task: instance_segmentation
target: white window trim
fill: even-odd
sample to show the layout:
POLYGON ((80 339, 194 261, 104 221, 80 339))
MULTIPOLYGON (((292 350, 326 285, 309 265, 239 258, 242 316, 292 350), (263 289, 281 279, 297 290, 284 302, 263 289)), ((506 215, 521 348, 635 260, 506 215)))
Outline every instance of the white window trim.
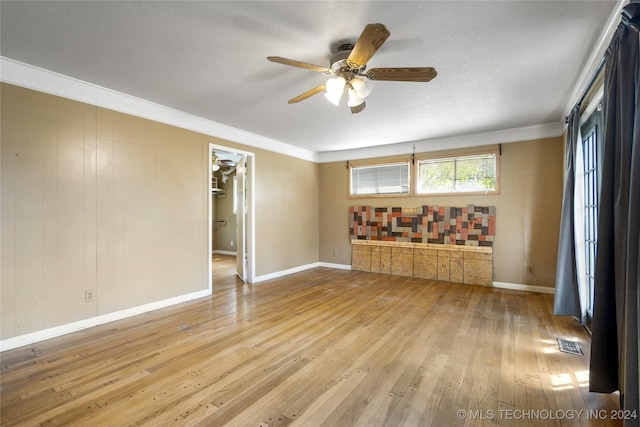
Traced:
POLYGON ((489 150, 485 151, 474 152, 428 157, 421 157, 416 159, 415 176, 415 196, 447 196, 452 195, 456 196, 463 195, 496 195, 500 194, 500 154, 499 150, 489 150), (452 159, 450 160, 481 156, 483 155, 494 155, 495 161, 495 176, 496 182, 495 189, 491 190, 465 191, 420 191, 419 182, 420 184, 420 162, 425 161, 441 160, 452 159))
POLYGON ((413 195, 412 190, 412 165, 410 160, 402 160, 400 161, 393 161, 374 163, 376 162, 367 163, 349 164, 348 169, 348 187, 347 192, 348 198, 375 198, 406 197, 410 197, 413 195), (407 165, 407 192, 378 193, 356 194, 352 194, 352 184, 353 170, 360 168, 369 168, 393 166, 396 165, 407 165))

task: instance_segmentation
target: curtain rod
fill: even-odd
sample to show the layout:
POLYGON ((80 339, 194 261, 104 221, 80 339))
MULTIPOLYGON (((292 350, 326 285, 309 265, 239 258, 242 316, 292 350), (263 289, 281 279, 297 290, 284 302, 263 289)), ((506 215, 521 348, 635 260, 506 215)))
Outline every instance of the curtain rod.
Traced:
MULTIPOLYGON (((596 77, 602 66, 602 62, 608 48, 620 24, 620 17, 625 7, 629 4, 629 0, 617 0, 617 5, 611 13, 602 34, 601 34, 591 55, 588 59, 587 65, 583 67, 583 72, 580 76, 570 98, 568 100, 568 104, 565 106, 568 116, 576 105, 575 100, 582 102, 588 88, 582 96, 583 97, 577 98, 581 84, 586 82, 591 68, 594 64, 599 63, 598 68, 594 74, 596 77)), ((588 85, 591 86, 593 78, 588 85)))
MULTIPOLYGON (((575 105, 580 105, 589 91, 592 87, 597 78, 598 74, 600 73, 603 68, 605 64, 605 56, 603 56, 597 66, 588 84, 585 88, 578 101, 575 105)), ((565 116, 565 123, 569 123, 569 116, 565 116)))

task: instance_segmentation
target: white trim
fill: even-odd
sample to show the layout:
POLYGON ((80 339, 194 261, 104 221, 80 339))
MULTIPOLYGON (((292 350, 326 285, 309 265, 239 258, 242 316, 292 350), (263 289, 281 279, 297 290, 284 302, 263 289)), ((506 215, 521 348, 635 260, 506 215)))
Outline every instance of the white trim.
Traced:
POLYGON ((542 293, 551 294, 555 294, 555 287, 538 286, 522 284, 511 283, 507 282, 501 282, 493 281, 493 287, 497 288, 524 291, 542 293))
POLYGON ((304 271, 315 268, 321 266, 319 262, 309 264, 300 266, 289 269, 263 275, 255 277, 252 283, 256 283, 277 278, 304 271))
POLYGON ((360 149, 326 152, 319 153, 318 162, 322 163, 340 161, 376 158, 397 155, 403 153, 409 154, 414 151, 418 153, 450 149, 474 147, 522 141, 535 140, 561 136, 564 130, 564 126, 560 121, 556 123, 550 123, 532 126, 479 133, 439 138, 376 146, 360 149))
POLYGON ((319 262, 303 265, 289 269, 267 274, 255 277, 252 283, 256 283, 264 281, 278 278, 292 274, 308 270, 319 267, 324 267, 345 270, 351 270, 351 265, 333 263, 319 262))
POLYGON ((352 269, 351 265, 339 264, 335 263, 319 262, 319 267, 326 267, 335 269, 348 270, 352 270, 352 269))
POLYGON ((206 297, 211 295, 210 289, 195 292, 151 303, 122 310, 86 319, 14 337, 5 339, 0 341, 0 351, 4 351, 71 333, 125 318, 189 301, 200 298, 206 297))
POLYGON ((591 54, 586 62, 569 98, 569 102, 565 108, 565 116, 568 116, 575 105, 580 101, 579 97, 581 97, 591 82, 599 65, 602 60, 621 21, 621 16, 622 10, 629 2, 629 0, 618 0, 617 5, 611 14, 594 50, 592 50, 591 54))
MULTIPOLYGON (((254 283, 256 283, 281 277, 319 267, 325 267, 344 270, 351 270, 351 265, 321 262, 317 262, 288 269, 255 277, 254 283)), ((496 288, 532 292, 551 294, 555 294, 555 288, 551 287, 540 286, 494 281, 491 285, 496 288)))
MULTIPOLYGON (((211 296, 211 290, 203 290, 188 294, 118 311, 47 329, 15 337, 0 340, 0 351, 4 351, 46 340, 125 318, 200 298, 211 296)), ((351 270, 351 265, 317 262, 256 277, 254 283, 273 279, 319 267, 325 267, 346 270, 351 270)), ((493 281, 493 287, 499 288, 551 294, 555 293, 555 288, 493 281)))
POLYGON ((255 211, 256 203, 256 156, 252 155, 247 157, 247 170, 249 173, 249 181, 246 183, 249 199, 250 208, 248 214, 246 226, 246 232, 250 238, 248 239, 244 238, 247 246, 246 250, 250 255, 248 262, 247 281, 252 284, 255 280, 256 264, 256 223, 255 225, 256 217, 255 211))
POLYGON ((214 197, 211 189, 213 177, 213 171, 211 166, 213 153, 212 154, 211 143, 207 147, 207 169, 208 169, 206 189, 207 196, 207 228, 208 242, 207 246, 208 256, 207 262, 208 276, 208 289, 211 295, 213 291, 213 264, 212 260, 214 251, 213 250, 213 199, 214 197))
POLYGON ((317 153, 306 149, 226 125, 129 95, 60 74, 41 68, 0 56, 0 80, 12 84, 117 111, 139 117, 145 118, 163 123, 274 152, 310 161, 317 162, 317 153))
POLYGON ((213 254, 217 254, 233 256, 237 256, 237 252, 232 251, 220 250, 213 250, 212 252, 213 254))
POLYGON ((428 152, 456 148, 464 148, 511 142, 533 140, 560 136, 564 130, 564 126, 560 119, 555 123, 550 123, 518 128, 399 143, 358 149, 326 152, 319 153, 219 123, 158 104, 115 91, 31 65, 0 56, 0 81, 51 94, 171 125, 227 140, 305 160, 317 163, 373 158, 413 152, 414 144, 416 152, 428 152))

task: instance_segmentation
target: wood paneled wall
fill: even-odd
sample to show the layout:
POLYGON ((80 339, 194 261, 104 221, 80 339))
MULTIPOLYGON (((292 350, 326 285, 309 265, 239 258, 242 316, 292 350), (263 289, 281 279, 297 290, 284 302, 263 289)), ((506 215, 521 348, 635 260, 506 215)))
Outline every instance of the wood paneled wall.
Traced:
POLYGON ((202 135, 170 126, 2 83, 2 274, 1 339, 8 338, 208 288, 208 156, 208 144, 202 135), (86 291, 93 295, 87 302, 86 291))

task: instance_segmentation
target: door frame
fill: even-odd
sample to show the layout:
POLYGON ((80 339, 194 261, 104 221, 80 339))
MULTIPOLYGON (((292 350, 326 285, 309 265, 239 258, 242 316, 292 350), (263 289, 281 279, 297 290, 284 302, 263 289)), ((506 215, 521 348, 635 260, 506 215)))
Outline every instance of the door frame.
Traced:
POLYGON ((208 263, 209 277, 208 281, 210 295, 213 288, 212 267, 213 245, 212 239, 213 233, 213 214, 211 192, 210 188, 211 186, 212 172, 211 168, 212 154, 214 150, 230 152, 245 156, 247 165, 245 170, 248 177, 246 184, 246 193, 247 211, 245 227, 245 253, 247 260, 247 273, 246 282, 253 283, 255 278, 255 174, 255 153, 239 149, 210 142, 208 146, 207 166, 208 172, 207 188, 208 224, 208 263))

